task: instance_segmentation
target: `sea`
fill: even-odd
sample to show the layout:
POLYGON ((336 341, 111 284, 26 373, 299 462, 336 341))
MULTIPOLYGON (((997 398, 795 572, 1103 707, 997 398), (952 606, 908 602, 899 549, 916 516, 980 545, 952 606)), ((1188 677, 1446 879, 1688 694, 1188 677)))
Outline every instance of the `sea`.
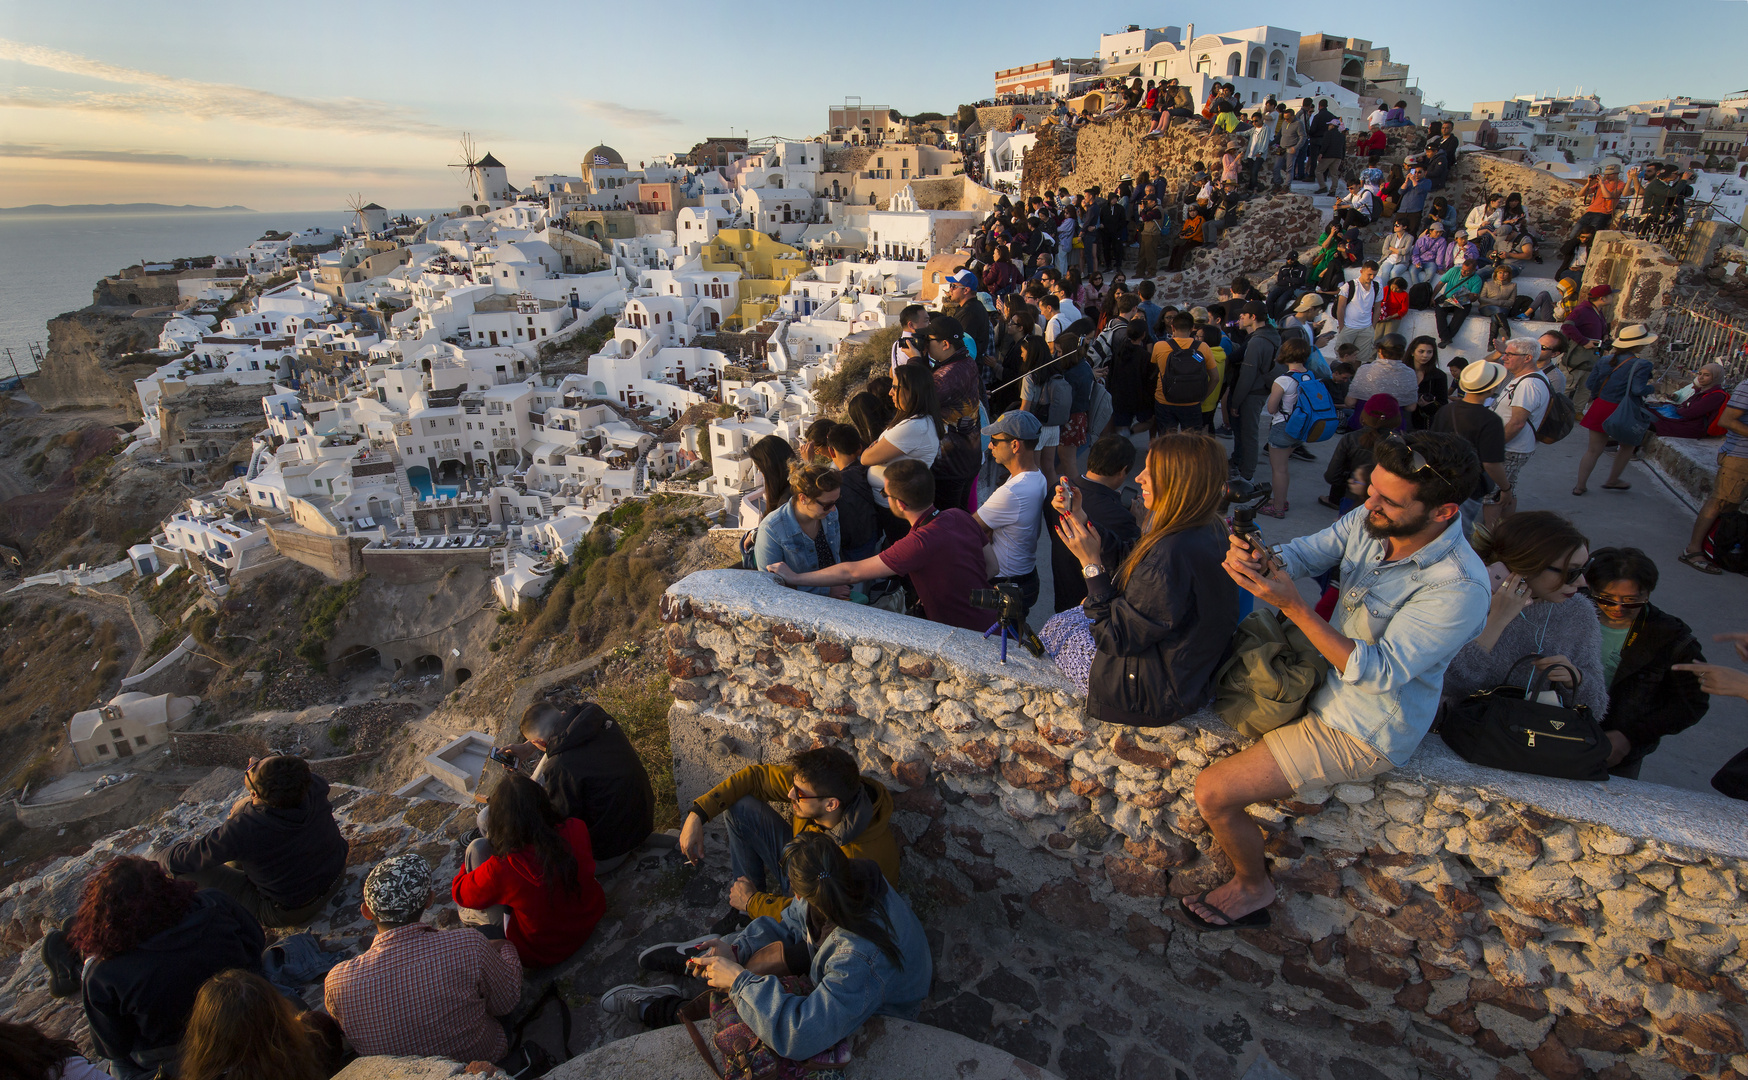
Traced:
MULTIPOLYGON (((336 231, 353 218, 349 210, 272 212, 153 212, 119 213, 59 212, 0 214, 0 350, 10 349, 19 371, 28 374, 31 342, 47 348, 46 323, 54 316, 89 305, 97 281, 133 264, 230 253, 245 247, 269 230, 289 231, 317 227, 336 231)), ((4 351, 0 351, 0 380, 12 376, 4 351)))

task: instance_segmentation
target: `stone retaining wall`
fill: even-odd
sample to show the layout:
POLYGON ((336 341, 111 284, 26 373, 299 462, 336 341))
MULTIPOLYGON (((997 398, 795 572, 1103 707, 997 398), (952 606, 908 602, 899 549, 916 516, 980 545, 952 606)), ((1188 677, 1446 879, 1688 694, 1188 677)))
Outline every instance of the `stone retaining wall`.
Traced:
POLYGON ((1594 237, 1592 253, 1587 261, 1580 292, 1585 293, 1598 284, 1608 284, 1613 291, 1603 304, 1603 313, 1614 327, 1650 319, 1657 312, 1676 302, 1675 288, 1681 267, 1661 244, 1634 238, 1618 231, 1600 231, 1594 237))
MULTIPOLYGON (((123 805, 136 793, 143 778, 137 773, 100 791, 45 803, 20 803, 16 805, 16 819, 27 828, 40 828, 63 825, 97 816, 123 805)), ((92 779, 94 783, 98 774, 93 774, 92 779)))
POLYGON ((1271 930, 1199 936, 1175 920, 1176 898, 1219 884, 1230 872, 1193 805, 1197 772, 1244 741, 1208 714, 1156 731, 1102 725, 1083 716, 1080 701, 1052 665, 1015 649, 1006 668, 978 635, 790 591, 757 573, 706 570, 673 585, 662 602, 674 699, 670 725, 681 804, 729 769, 826 742, 845 746, 895 790, 907 888, 926 905, 992 904, 1038 914, 1084 936, 1087 955, 1161 955, 1170 981, 1258 1000, 1274 1015, 1332 1017, 1355 1039, 1438 1076, 1674 1079, 1748 1074, 1748 955, 1740 891, 1748 887, 1748 807, 1714 796, 1624 780, 1590 784, 1545 780, 1468 766, 1431 737, 1404 769, 1257 809, 1280 893, 1271 930))

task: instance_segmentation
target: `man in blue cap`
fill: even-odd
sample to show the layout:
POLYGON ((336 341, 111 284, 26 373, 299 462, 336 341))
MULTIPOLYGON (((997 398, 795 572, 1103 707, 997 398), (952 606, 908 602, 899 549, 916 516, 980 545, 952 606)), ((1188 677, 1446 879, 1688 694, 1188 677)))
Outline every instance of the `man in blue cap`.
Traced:
POLYGON ((1036 447, 1043 429, 1040 420, 1024 409, 1007 411, 981 431, 988 440, 990 458, 1008 473, 1005 480, 974 514, 986 540, 993 545, 998 569, 990 584, 1012 582, 1020 587, 1027 613, 1037 600, 1041 589, 1036 559, 1044 508, 1050 497, 1048 482, 1036 464, 1036 447))
POLYGON ((944 306, 943 312, 957 318, 965 332, 970 335, 974 344, 974 358, 982 365, 987 363, 991 347, 992 329, 987 311, 978 297, 980 285, 977 275, 967 268, 962 268, 946 278, 943 284, 943 298, 951 308, 944 306))

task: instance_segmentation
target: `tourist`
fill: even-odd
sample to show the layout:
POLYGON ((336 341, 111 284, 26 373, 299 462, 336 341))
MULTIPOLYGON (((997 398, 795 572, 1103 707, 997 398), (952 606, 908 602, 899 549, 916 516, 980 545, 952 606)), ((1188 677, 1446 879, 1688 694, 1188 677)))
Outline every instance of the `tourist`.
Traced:
POLYGON ((991 355, 992 331, 988 313, 978 296, 980 285, 977 275, 968 268, 962 268, 947 276, 943 284, 941 295, 946 305, 943 310, 956 319, 965 333, 970 335, 975 349, 974 357, 980 360, 991 355))
MULTIPOLYGON (((707 940, 694 968, 713 990, 725 992, 740 1018, 771 1052, 794 1063, 816 1058, 821 1068, 840 1061, 832 1051, 876 1015, 914 1020, 930 990, 933 971, 931 950, 922 926, 902 895, 876 863, 840 848, 827 833, 807 832, 782 851, 781 867, 796 898, 778 918, 760 919, 736 934, 707 940), (790 992, 781 982, 785 975, 808 975, 813 987, 805 996, 790 992)), ((629 983, 609 990, 601 997, 600 1009, 656 1028, 672 1025, 686 997, 676 986, 647 987, 629 983)))
POLYGON ((1437 344, 1441 348, 1448 347, 1463 324, 1485 285, 1478 263, 1473 258, 1466 258, 1439 276, 1433 290, 1434 314, 1439 336, 1437 344))
MULTIPOLYGON (((1518 288, 1514 281, 1514 272, 1508 265, 1496 264, 1488 281, 1482 287, 1478 300, 1481 313, 1488 316, 1510 317, 1515 311, 1519 298, 1518 288)), ((1455 334, 1455 326, 1450 333, 1455 334)))
POLYGON ((66 939, 85 964, 82 980, 83 1005, 93 1047, 108 1061, 117 1080, 145 1080, 174 1059, 200 987, 215 973, 233 968, 259 973, 265 938, 260 924, 230 893, 170 878, 157 862, 125 854, 103 863, 86 881, 66 939))
POLYGON ((884 489, 884 476, 889 464, 906 459, 920 461, 925 467, 932 466, 939 452, 945 428, 941 421, 935 382, 930 372, 920 365, 907 365, 894 376, 890 397, 893 407, 892 418, 884 431, 861 455, 861 464, 870 466, 870 481, 877 500, 883 506, 888 505, 884 489))
POLYGON ((1276 356, 1282 344, 1281 333, 1268 323, 1266 305, 1250 302, 1239 310, 1239 326, 1247 336, 1241 359, 1235 372, 1229 359, 1227 364, 1231 383, 1227 393, 1227 415, 1234 434, 1231 464, 1245 480, 1253 479, 1259 455, 1262 417, 1272 379, 1276 356))
POLYGON ((1723 572, 1702 553, 1702 548, 1720 514, 1736 509, 1748 495, 1748 379, 1739 380, 1715 424, 1724 430, 1723 444, 1718 456, 1718 466, 1711 495, 1701 507, 1680 561, 1700 571, 1715 575, 1723 572))
POLYGON ((1605 432, 1605 425, 1621 404, 1631 398, 1636 414, 1649 414, 1645 400, 1652 391, 1653 361, 1638 352, 1659 338, 1641 323, 1620 328, 1614 339, 1614 353, 1595 367, 1587 381, 1587 388, 1595 397, 1579 424, 1589 432, 1589 443, 1580 462, 1576 484, 1571 494, 1580 496, 1586 493, 1588 479, 1611 437, 1620 444, 1602 488, 1609 490, 1629 490, 1631 485, 1620 478, 1643 441, 1642 435, 1635 442, 1618 423, 1612 432, 1605 432))
POLYGON ((834 424, 832 420, 822 417, 810 423, 805 430, 801 444, 797 454, 798 461, 802 464, 824 463, 829 459, 825 447, 825 440, 834 424))
POLYGON ((1286 542, 1267 566, 1242 538, 1232 536, 1225 570, 1257 599, 1274 605, 1301 630, 1341 677, 1324 679, 1311 696, 1307 716, 1267 732, 1259 742, 1212 763, 1196 777, 1195 795, 1200 815, 1235 870, 1230 882, 1180 902, 1192 924, 1209 931, 1267 927, 1276 891, 1266 869, 1263 833, 1245 808, 1282 799, 1300 790, 1369 779, 1409 760, 1436 717, 1446 665, 1486 622, 1488 606, 1487 571, 1457 528, 1459 503, 1474 490, 1480 469, 1470 446, 1452 435, 1420 432, 1378 443, 1365 514, 1351 513, 1319 533, 1286 542), (1331 624, 1318 616, 1293 579, 1338 568, 1344 587, 1331 624))
MULTIPOLYGON (((885 393, 878 393, 868 388, 852 396, 846 407, 846 414, 865 448, 873 446, 891 423, 894 412, 889 390, 885 393)), ((889 377, 886 381, 889 385, 896 385, 896 380, 889 377)))
POLYGON ((1198 335, 1196 319, 1191 313, 1181 312, 1172 317, 1170 332, 1153 346, 1151 356, 1154 407, 1153 430, 1156 435, 1178 430, 1197 431, 1203 427, 1203 402, 1210 392, 1220 386, 1223 370, 1210 345, 1198 335))
POLYGON ((1548 379, 1552 389, 1561 393, 1569 393, 1568 368, 1581 368, 1587 370, 1593 361, 1593 353, 1589 359, 1575 360, 1570 355, 1575 351, 1564 334, 1556 330, 1543 331, 1538 340, 1542 350, 1538 368, 1548 379))
POLYGON ((1576 283, 1582 281, 1590 250, 1594 241, 1594 233, 1589 230, 1580 230, 1576 235, 1562 244, 1559 250, 1561 261, 1555 273, 1556 280, 1570 280, 1576 283))
POLYGON ((1521 473, 1538 447, 1536 433, 1544 418, 1551 399, 1551 385, 1539 369, 1540 345, 1537 339, 1519 337, 1509 339, 1500 346, 1499 361, 1506 370, 1509 380, 1495 398, 1494 408, 1503 422, 1505 438, 1506 505, 1500 507, 1501 516, 1512 512, 1521 473))
POLYGON ((470 926, 459 926, 444 930, 420 920, 433 896, 430 865, 418 854, 406 853, 380 861, 364 879, 360 911, 377 929, 364 953, 337 965, 326 975, 324 997, 325 1010, 339 1022, 348 1041, 361 1056, 445 1057, 464 1062, 501 1060, 508 1049, 506 1030, 499 1018, 509 1015, 521 998, 523 968, 515 948, 498 927, 487 927, 492 937, 470 926))
POLYGON ((587 939, 605 909, 605 894, 596 879, 588 827, 579 819, 558 814, 540 783, 516 774, 501 780, 491 793, 486 833, 469 844, 450 890, 466 922, 503 927, 525 968, 544 968, 559 963, 577 951, 587 939))
MULTIPOLYGON (((753 918, 780 916, 792 900, 781 891, 782 851, 793 840, 811 834, 827 835, 852 858, 871 860, 893 883, 899 878, 900 846, 891 825, 894 806, 891 794, 879 780, 861 774, 854 758, 840 747, 822 746, 794 754, 786 763, 750 765, 730 775, 688 805, 681 829, 678 850, 691 863, 703 859, 704 824, 726 813, 730 867, 734 877, 728 898, 731 906, 753 918), (772 807, 773 802, 786 805, 788 821, 772 807), (774 881, 778 892, 767 891, 774 881)), ((659 956, 659 948, 645 949, 639 961, 659 956)))
POLYGON ((868 475, 868 466, 862 465, 859 459, 865 447, 856 427, 848 424, 837 424, 830 432, 827 443, 832 463, 839 476, 839 495, 836 514, 843 560, 854 561, 869 557, 878 550, 884 530, 880 518, 882 511, 875 499, 868 475))
POLYGON ((982 529, 970 513, 957 509, 940 510, 934 505, 936 496, 933 474, 920 462, 904 458, 886 468, 885 492, 893 512, 910 524, 908 534, 873 557, 807 573, 796 573, 780 562, 766 568, 790 585, 837 585, 907 574, 918 598, 919 614, 932 621, 982 632, 994 623, 994 613, 970 605, 970 591, 987 588, 982 529))
MULTIPOLYGON (((523 742, 507 747, 524 764, 539 757, 532 774, 545 790, 560 818, 578 818, 588 827, 595 873, 603 876, 622 865, 653 833, 655 799, 649 775, 621 725, 595 702, 564 705, 542 699, 525 708, 518 723, 523 742)), ((477 824, 482 834, 489 833, 489 810, 481 812, 477 824)))
POLYGON ((1565 321, 1559 329, 1578 346, 1587 347, 1598 344, 1608 335, 1608 322, 1595 304, 1613 293, 1611 287, 1605 284, 1598 284, 1590 289, 1586 295, 1586 299, 1568 311, 1565 321))
MULTIPOLYGON (((1088 442, 1094 391, 1097 381, 1083 337, 1074 333, 1058 336, 1054 346, 1058 366, 1071 389, 1069 421, 1061 426, 1057 459, 1057 475, 1078 475, 1078 457, 1080 448, 1088 442)), ((1108 421, 1108 414, 1100 423, 1108 421)))
POLYGON ((1345 405, 1355 410, 1379 393, 1388 394, 1396 399, 1405 426, 1407 415, 1419 405, 1420 381, 1415 370, 1404 363, 1406 342, 1400 334, 1392 334, 1376 341, 1376 358, 1360 366, 1347 388, 1345 405))
MULTIPOLYGON (((1419 233, 1421 229, 1421 220, 1427 200, 1431 193, 1433 184, 1426 174, 1425 168, 1420 163, 1410 164, 1398 201, 1397 218, 1403 220, 1409 233, 1419 233)), ((1440 222, 1440 232, 1444 228, 1440 222)))
POLYGON ((1378 393, 1367 398, 1357 413, 1356 425, 1353 430, 1344 433, 1336 443, 1324 473, 1324 478, 1330 487, 1329 494, 1319 497, 1318 503, 1343 515, 1365 498, 1362 485, 1360 498, 1354 500, 1349 493, 1354 480, 1363 470, 1368 473, 1373 464, 1375 447, 1379 440, 1397 432, 1402 426, 1402 411, 1396 398, 1387 393, 1378 393))
POLYGON ((1464 366, 1459 379, 1460 395, 1438 410, 1433 417, 1430 430, 1457 435, 1470 444, 1476 452, 1483 473, 1472 496, 1462 503, 1464 535, 1472 535, 1477 518, 1487 509, 1502 509, 1506 514, 1515 505, 1511 482, 1506 473, 1504 421, 1486 403, 1509 375, 1502 365, 1490 360, 1464 366))
POLYGON ((302 926, 315 917, 343 882, 348 846, 336 823, 328 800, 329 782, 312 772, 303 757, 271 756, 259 761, 251 759, 243 778, 246 795, 234 805, 226 821, 204 835, 177 842, 161 858, 166 870, 178 878, 227 893, 265 927, 302 926))
POLYGON ((1369 226, 1374 218, 1377 207, 1375 195, 1356 178, 1347 182, 1346 193, 1338 199, 1334 209, 1336 216, 1341 218, 1347 227, 1363 229, 1369 226))
POLYGON ((1034 336, 1021 343, 1021 405, 1041 421, 1036 453, 1048 486, 1053 484, 1059 475, 1058 458, 1061 428, 1068 420, 1072 403, 1072 389, 1068 384, 1061 367, 1042 338, 1034 336))
POLYGON ((315 1040, 290 1001, 263 976, 234 968, 215 975, 201 987, 194 1003, 180 1050, 176 1080, 327 1080, 331 1073, 323 1063, 323 1049, 315 1040))
MULTIPOLYGON (((964 348, 964 334, 960 322, 949 316, 936 316, 922 333, 933 372, 939 421, 944 431, 930 467, 935 476, 937 508, 966 510, 969 506, 972 487, 982 462, 982 448, 977 432, 983 385, 978 367, 964 348)), ((1063 445, 1073 445, 1064 437, 1063 445)))
POLYGON ((1448 267, 1451 245, 1444 237, 1445 227, 1443 223, 1435 220, 1429 223, 1422 234, 1417 238, 1411 250, 1408 276, 1411 285, 1434 281, 1443 270, 1448 267))
POLYGON ((114 1080, 110 1074, 83 1056, 77 1043, 69 1039, 51 1038, 33 1024, 0 1021, 0 1075, 10 1080, 114 1080))
MULTIPOLYGON (((1200 335, 1214 361, 1215 368, 1214 377, 1201 404, 1202 423, 1201 429, 1211 434, 1217 433, 1216 416, 1225 388, 1228 354, 1225 346, 1231 343, 1219 325, 1200 326, 1200 335)), ((1147 369, 1151 374, 1157 370, 1150 364, 1147 369)), ((1155 433, 1164 433, 1156 428, 1155 433)), ((1226 433, 1231 433, 1228 427, 1226 433)))
POLYGON ((1351 343, 1355 345, 1362 360, 1369 360, 1375 353, 1374 341, 1377 335, 1373 327, 1374 314, 1379 313, 1384 287, 1377 279, 1378 265, 1371 259, 1362 263, 1357 279, 1346 281, 1340 288, 1335 304, 1335 318, 1338 329, 1336 344, 1351 343))
MULTIPOLYGON (((742 497, 740 522, 743 528, 753 531, 764 516, 782 506, 790 496, 787 477, 790 463, 797 456, 787 439, 774 435, 767 435, 755 442, 748 450, 748 456, 753 462, 762 480, 761 485, 742 497)), ((756 535, 750 533, 743 543, 748 551, 756 535)))
MULTIPOLYGON (((1620 164, 1610 163, 1603 168, 1600 174, 1592 173, 1577 195, 1578 202, 1586 207, 1579 220, 1575 233, 1594 232, 1611 228, 1613 216, 1628 185, 1620 179, 1621 169, 1620 164)), ((1636 178, 1638 172, 1636 168, 1628 173, 1629 178, 1636 178)))
POLYGON ((1040 578, 1036 568, 1036 555, 1044 508, 1050 496, 1050 485, 1037 466, 1035 450, 1042 426, 1036 416, 1020 409, 1003 414, 982 430, 993 462, 1007 473, 1006 478, 980 506, 974 516, 995 553, 998 574, 989 580, 992 585, 1011 583, 1020 587, 1025 612, 1029 612, 1040 594, 1040 578))
MULTIPOLYGON (((1140 526, 1121 494, 1134 469, 1137 448, 1128 436, 1109 434, 1092 444, 1084 476, 1067 480, 1079 492, 1074 504, 1096 529, 1101 542, 1100 566, 1118 566, 1141 534, 1140 526)), ((1077 607, 1088 593, 1079 561, 1065 545, 1056 526, 1059 518, 1053 493, 1049 513, 1054 612, 1061 613, 1077 607)))
POLYGON ((1608 691, 1608 709, 1601 721, 1612 746, 1608 761, 1612 775, 1637 779, 1643 759, 1658 748, 1661 738, 1687 730, 1706 715, 1710 702, 1695 674, 1674 665, 1706 663, 1703 651, 1686 623, 1649 602, 1660 576, 1653 560, 1641 549, 1609 547, 1593 552, 1585 573, 1601 625, 1602 668, 1608 691))
POLYGON ((1414 371, 1418 380, 1417 402, 1409 418, 1413 430, 1430 429, 1432 417, 1450 400, 1450 379, 1439 360, 1437 343, 1431 336, 1421 335, 1408 344, 1406 362, 1414 371))
POLYGON ((1709 436, 1712 425, 1730 398, 1723 384, 1726 372, 1722 363, 1712 362, 1701 366, 1688 385, 1676 393, 1676 403, 1657 407, 1653 415, 1653 431, 1662 438, 1704 438, 1709 436))
MULTIPOLYGON (((759 570, 779 561, 800 570, 814 570, 840 562, 841 536, 836 507, 840 497, 840 476, 832 467, 821 465, 803 465, 798 461, 791 465, 789 483, 793 496, 781 507, 761 520, 755 545, 755 560, 759 570)), ((804 591, 846 600, 850 594, 849 586, 811 588, 804 591)))
POLYGON ((1336 194, 1336 185, 1346 155, 1347 139, 1341 123, 1332 115, 1318 137, 1318 157, 1314 177, 1318 185, 1317 193, 1336 194))
POLYGON ((1214 673, 1225 654, 1238 620, 1238 592, 1218 571, 1223 556, 1225 528, 1218 515, 1228 475, 1219 442, 1202 433, 1180 432, 1158 436, 1149 448, 1146 464, 1137 479, 1149 515, 1143 534, 1118 567, 1106 567, 1104 540, 1088 523, 1078 489, 1058 492, 1055 504, 1062 541, 1080 562, 1089 595, 1083 607, 1095 646, 1090 672, 1088 714, 1103 722, 1153 728, 1174 723, 1204 707, 1212 698, 1214 673))
POLYGON ((1285 518, 1290 508, 1288 499, 1289 463, 1294 451, 1304 445, 1303 440, 1287 434, 1287 423, 1295 410, 1301 389, 1306 381, 1314 379, 1307 367, 1311 347, 1297 336, 1283 342, 1276 357, 1276 363, 1287 370, 1274 378, 1264 409, 1270 424, 1267 446, 1272 478, 1271 493, 1267 501, 1257 508, 1258 512, 1274 518, 1285 518))

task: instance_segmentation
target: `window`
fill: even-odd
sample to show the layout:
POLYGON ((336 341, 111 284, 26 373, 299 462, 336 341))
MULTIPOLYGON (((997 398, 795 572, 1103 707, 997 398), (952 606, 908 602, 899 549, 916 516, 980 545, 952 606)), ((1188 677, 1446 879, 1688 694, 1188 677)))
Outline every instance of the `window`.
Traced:
POLYGON ((722 433, 717 433, 717 445, 720 447, 727 445, 726 436, 722 433))
POLYGON ((110 731, 111 737, 117 739, 126 739, 121 728, 112 728, 110 731))
POLYGON ((110 755, 110 747, 106 744, 98 744, 96 747, 97 755, 101 757, 110 755))

